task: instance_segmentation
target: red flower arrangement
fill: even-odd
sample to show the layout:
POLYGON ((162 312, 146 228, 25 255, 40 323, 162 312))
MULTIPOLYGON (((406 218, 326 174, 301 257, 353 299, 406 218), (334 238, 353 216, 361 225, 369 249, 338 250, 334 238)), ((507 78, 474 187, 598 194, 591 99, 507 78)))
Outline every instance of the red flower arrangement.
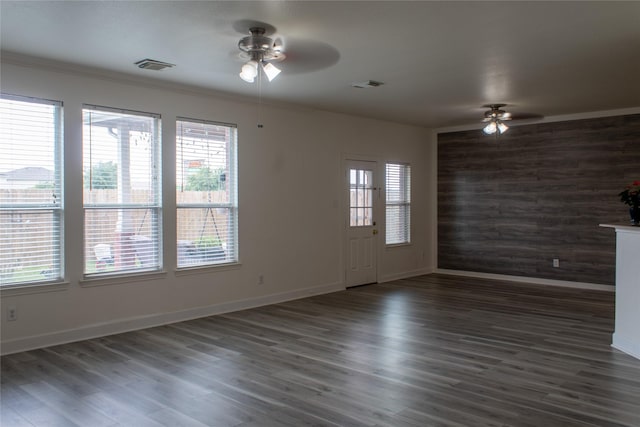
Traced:
POLYGON ((629 212, 630 212, 631 221, 632 225, 640 226, 640 181, 636 180, 626 187, 623 191, 618 194, 622 202, 630 206, 629 212))
POLYGON ((640 203, 640 180, 632 181, 632 184, 628 185, 625 190, 619 193, 622 202, 628 205, 633 207, 637 207, 640 203))

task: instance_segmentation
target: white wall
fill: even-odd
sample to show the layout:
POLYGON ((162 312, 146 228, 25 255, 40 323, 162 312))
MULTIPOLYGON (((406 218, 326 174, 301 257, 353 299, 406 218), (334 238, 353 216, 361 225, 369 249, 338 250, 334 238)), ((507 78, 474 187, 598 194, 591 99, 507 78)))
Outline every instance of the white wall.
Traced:
POLYGON ((434 267, 435 178, 434 137, 425 129, 308 109, 264 106, 261 113, 264 129, 256 126, 257 106, 250 101, 197 92, 192 89, 128 80, 123 77, 93 74, 40 64, 35 65, 14 60, 2 63, 2 92, 63 101, 64 106, 66 226, 66 265, 68 282, 45 290, 2 290, 2 352, 7 353, 304 296, 344 289, 343 241, 346 215, 343 200, 342 160, 353 154, 381 161, 404 161, 412 164, 412 245, 396 248, 379 248, 378 279, 382 281, 433 271, 434 267), (96 286, 82 284, 82 221, 81 109, 83 103, 157 113, 162 117, 164 168, 165 273, 146 276, 144 280, 107 283, 96 286), (173 175, 176 116, 237 123, 239 138, 239 223, 240 265, 232 268, 206 269, 193 274, 175 271, 175 209, 173 175), (7 307, 17 308, 18 321, 5 322, 7 307), (264 275, 264 285, 257 285, 257 275, 264 275))

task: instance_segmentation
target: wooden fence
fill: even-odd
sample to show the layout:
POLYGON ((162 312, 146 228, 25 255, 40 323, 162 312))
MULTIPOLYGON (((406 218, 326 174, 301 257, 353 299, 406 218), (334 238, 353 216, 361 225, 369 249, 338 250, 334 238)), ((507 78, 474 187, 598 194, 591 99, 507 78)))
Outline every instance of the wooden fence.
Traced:
MULTIPOLYGON (((19 267, 46 268, 55 262, 51 250, 44 251, 40 256, 34 256, 34 248, 44 247, 53 240, 53 219, 51 213, 38 214, 25 210, 15 211, 5 211, 0 214, 0 250, 1 258, 7 260, 0 268, 0 273, 5 275, 19 267)), ((128 232, 142 239, 154 239, 153 218, 158 212, 154 209, 140 208, 124 210, 123 209, 85 209, 84 225, 76 223, 66 223, 67 237, 73 239, 84 237, 85 263, 93 265, 96 261, 96 248, 115 247, 123 231, 123 218, 129 226, 128 232), (93 230, 86 234, 84 230, 93 230)), ((230 226, 230 210, 225 208, 179 209, 177 217, 177 242, 196 244, 200 241, 227 241, 227 237, 232 230, 230 226)), ((4 207, 18 203, 24 204, 32 200, 44 200, 52 195, 50 190, 20 189, 16 190, 0 189, 0 196, 4 207)), ((217 203, 225 204, 228 194, 224 191, 216 191, 209 193, 178 191, 178 202, 194 204, 217 203)), ((84 200, 88 203, 101 206, 113 204, 119 200, 117 190, 94 190, 84 192, 84 200)), ((133 190, 130 195, 131 204, 144 203, 150 198, 147 190, 133 190)))

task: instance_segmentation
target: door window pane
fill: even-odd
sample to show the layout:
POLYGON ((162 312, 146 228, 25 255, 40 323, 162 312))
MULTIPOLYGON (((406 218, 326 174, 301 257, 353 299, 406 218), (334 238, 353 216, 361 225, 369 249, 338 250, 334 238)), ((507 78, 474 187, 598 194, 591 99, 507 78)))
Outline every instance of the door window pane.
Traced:
POLYGON ((373 188, 371 184, 373 172, 369 170, 357 169, 350 169, 349 173, 350 181, 350 227, 372 226, 373 208, 373 188))

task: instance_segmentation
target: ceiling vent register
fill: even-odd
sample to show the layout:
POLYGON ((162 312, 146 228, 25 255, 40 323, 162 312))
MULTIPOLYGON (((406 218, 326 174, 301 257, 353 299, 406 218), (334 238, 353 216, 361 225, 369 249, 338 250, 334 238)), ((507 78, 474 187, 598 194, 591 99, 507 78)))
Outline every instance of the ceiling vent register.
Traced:
POLYGON ((171 68, 176 65, 168 63, 147 58, 134 63, 135 65, 142 69, 145 69, 155 71, 159 71, 167 68, 171 68))
POLYGON ((385 83, 373 80, 366 80, 368 81, 352 83, 352 87, 359 88, 373 88, 381 86, 385 83))

